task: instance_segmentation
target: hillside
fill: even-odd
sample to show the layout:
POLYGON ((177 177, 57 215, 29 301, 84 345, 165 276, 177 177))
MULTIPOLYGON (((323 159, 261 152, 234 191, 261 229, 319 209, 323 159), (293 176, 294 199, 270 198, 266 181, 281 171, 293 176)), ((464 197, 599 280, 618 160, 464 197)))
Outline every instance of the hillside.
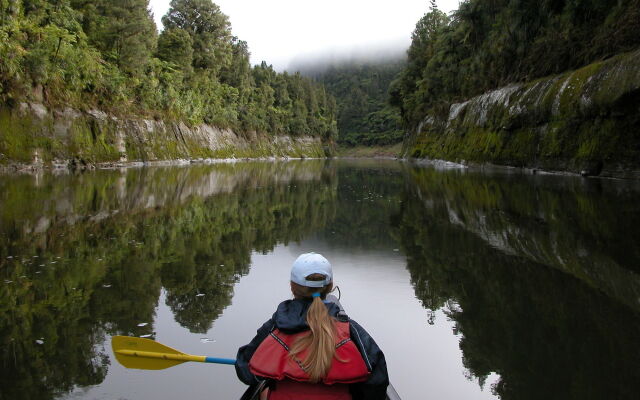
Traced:
POLYGON ((640 103, 640 65, 634 51, 640 47, 640 1, 594 0, 586 3, 556 0, 514 2, 503 0, 466 0, 450 17, 439 11, 432 1, 432 9, 417 22, 408 56, 408 63, 391 90, 391 102, 399 108, 406 128, 410 133, 405 145, 405 154, 409 156, 554 169, 597 175, 604 171, 614 176, 635 176, 640 167, 638 163, 640 121, 636 115, 640 103), (473 109, 465 105, 483 103, 473 109))
MULTIPOLYGON (((50 163, 55 158, 71 159, 78 158, 83 162, 116 161, 120 158, 116 136, 100 130, 100 123, 84 131, 78 138, 72 129, 60 130, 47 121, 43 128, 40 110, 55 116, 59 127, 72 124, 73 120, 61 120, 61 116, 72 114, 106 114, 112 121, 160 121, 196 129, 205 125, 217 130, 229 130, 242 139, 258 136, 314 137, 330 146, 336 133, 336 102, 321 86, 298 74, 278 73, 267 63, 251 67, 247 43, 233 35, 228 17, 210 0, 173 0, 163 20, 164 30, 158 34, 147 0, 25 0, 0 3, 0 111, 2 115, 0 126, 0 164, 35 161, 37 153, 44 154, 44 163, 50 163), (90 157, 79 150, 87 145, 100 148, 101 157, 90 157), (37 124, 40 137, 34 137, 24 125, 37 124)), ((139 147, 124 149, 129 156, 139 153, 139 147)), ((136 141, 131 138, 124 138, 125 147, 136 141)), ((204 152, 197 149, 191 155, 204 152)))

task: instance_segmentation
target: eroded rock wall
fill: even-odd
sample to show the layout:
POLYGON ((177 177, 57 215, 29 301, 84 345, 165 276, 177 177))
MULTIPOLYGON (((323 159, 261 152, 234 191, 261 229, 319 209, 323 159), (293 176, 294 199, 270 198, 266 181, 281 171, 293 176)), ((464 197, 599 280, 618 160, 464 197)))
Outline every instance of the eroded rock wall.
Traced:
POLYGON ((507 86, 450 106, 447 114, 432 113, 426 116, 405 143, 403 153, 407 157, 439 159, 461 162, 488 163, 538 169, 574 172, 589 175, 614 176, 640 179, 640 50, 619 55, 608 60, 592 64, 575 71, 526 83, 507 86))
POLYGON ((99 110, 83 112, 73 109, 49 109, 38 103, 20 103, 16 108, 0 108, 0 166, 17 165, 36 167, 47 166, 78 166, 139 161, 145 162, 166 160, 220 158, 297 157, 324 157, 327 150, 319 138, 307 136, 296 137, 286 136, 273 136, 259 133, 239 134, 229 129, 222 129, 204 124, 191 127, 181 122, 166 122, 161 120, 126 118, 119 118, 99 110))

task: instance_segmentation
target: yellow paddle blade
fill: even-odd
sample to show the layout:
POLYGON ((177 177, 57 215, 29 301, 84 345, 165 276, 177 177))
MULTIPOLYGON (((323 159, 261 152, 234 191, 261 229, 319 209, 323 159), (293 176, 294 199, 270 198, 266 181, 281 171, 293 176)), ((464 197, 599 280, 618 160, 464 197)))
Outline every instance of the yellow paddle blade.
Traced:
POLYGON ((205 357, 186 354, 167 346, 149 339, 135 337, 121 336, 112 336, 112 349, 119 363, 128 368, 152 370, 159 370, 169 368, 187 361, 193 361, 204 362, 205 357))

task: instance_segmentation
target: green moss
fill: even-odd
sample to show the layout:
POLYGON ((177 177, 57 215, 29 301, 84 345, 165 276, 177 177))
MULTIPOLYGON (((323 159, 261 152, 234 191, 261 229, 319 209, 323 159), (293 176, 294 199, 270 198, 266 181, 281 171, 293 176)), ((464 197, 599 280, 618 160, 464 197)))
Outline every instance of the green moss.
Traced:
POLYGON ((137 141, 135 137, 128 134, 125 138, 125 149, 127 156, 128 160, 132 160, 145 161, 149 160, 149 157, 146 151, 144 151, 143 145, 137 141))
POLYGON ((153 141, 151 151, 156 159, 164 160, 168 160, 181 158, 182 153, 177 141, 166 140, 166 138, 161 138, 153 141))
POLYGON ((339 146, 337 150, 337 155, 340 157, 399 157, 402 145, 400 142, 396 144, 383 146, 339 146))
POLYGON ((16 121, 8 110, 0 110, 0 152, 2 155, 0 161, 5 162, 12 160, 26 162, 31 160, 33 144, 29 136, 24 133, 29 129, 22 121, 16 121))
MULTIPOLYGON (((15 110, 0 109, 0 163, 18 162, 32 163, 36 149, 42 161, 50 162, 54 159, 78 159, 86 163, 117 162, 122 155, 118 149, 118 123, 109 119, 105 120, 98 120, 92 117, 83 115, 75 118, 71 121, 57 121, 70 123, 63 134, 56 133, 53 117, 41 120, 31 115, 20 116, 15 110)), ((301 158, 306 157, 325 157, 324 147, 319 141, 306 143, 301 141, 275 143, 270 135, 259 135, 257 139, 248 142, 248 146, 241 146, 236 143, 216 149, 211 149, 206 142, 196 136, 176 134, 170 123, 164 128, 158 128, 153 132, 144 132, 140 135, 130 132, 124 136, 125 151, 129 161, 139 161, 205 158, 251 158, 281 156, 301 158)))
POLYGON ((51 151, 59 147, 58 140, 43 133, 49 130, 52 122, 46 119, 42 120, 31 117, 20 116, 6 109, 0 111, 0 151, 3 155, 0 159, 1 163, 16 162, 29 163, 33 161, 35 152, 37 150, 40 158, 46 161, 51 159, 51 151))
POLYGON ((545 129, 546 132, 541 139, 540 151, 540 155, 544 158, 558 157, 562 154, 563 146, 561 135, 564 127, 564 123, 560 122, 551 122, 545 129))
POLYGON ((574 158, 580 160, 606 160, 624 151, 620 144, 620 133, 624 128, 619 125, 618 121, 611 119, 599 119, 591 123, 580 128, 580 135, 578 138, 580 144, 574 158))
MULTIPOLYGON (((546 118, 550 117, 553 111, 554 104, 562 87, 565 82, 565 80, 563 76, 554 79, 551 83, 544 92, 542 96, 541 100, 538 106, 541 111, 546 118)), ((531 107, 537 107, 534 103, 531 107)))
POLYGON ((526 166, 530 160, 534 160, 536 156, 537 147, 539 139, 537 132, 534 129, 526 128, 510 134, 509 139, 503 148, 499 156, 500 161, 516 166, 526 166))
POLYGON ((591 137, 586 140, 582 141, 579 145, 576 156, 576 158, 581 159, 591 159, 595 155, 598 150, 600 144, 599 142, 599 138, 595 137, 591 137))
POLYGON ((493 131, 484 132, 480 131, 475 131, 474 133, 477 137, 478 141, 483 144, 482 151, 483 155, 487 158, 492 158, 497 156, 501 152, 504 145, 504 137, 500 133, 493 131))
POLYGON ((41 120, 31 116, 23 116, 6 109, 0 111, 0 152, 4 154, 3 160, 24 163, 31 163, 34 159, 34 155, 37 150, 41 161, 50 162, 56 158, 60 159, 77 158, 90 163, 118 160, 120 154, 115 147, 115 135, 108 126, 98 125, 94 120, 83 117, 77 118, 71 122, 67 136, 61 137, 54 134, 53 119, 47 118, 41 120))
POLYGON ((603 63, 604 68, 606 68, 606 73, 607 79, 601 79, 596 86, 592 88, 591 96, 596 106, 607 106, 614 102, 627 93, 640 89, 640 68, 637 67, 640 65, 640 50, 630 53, 620 54, 603 63))
POLYGON ((90 163, 100 162, 117 161, 120 156, 115 144, 116 136, 115 127, 111 127, 108 122, 104 122, 100 123, 92 119, 81 117, 72 121, 69 131, 69 136, 67 148, 62 150, 62 154, 57 155, 62 158, 75 157, 90 163))
POLYGON ((602 69, 604 63, 594 63, 578 70, 568 75, 564 89, 559 95, 559 104, 558 106, 559 118, 570 118, 580 113, 580 99, 585 93, 585 87, 588 81, 602 69))
POLYGON ((445 132, 445 120, 437 121, 429 132, 416 135, 407 141, 408 147, 405 153, 415 157, 425 157, 458 161, 488 162, 516 166, 528 166, 579 172, 584 168, 591 170, 609 162, 615 170, 622 164, 631 169, 640 169, 640 159, 637 154, 638 140, 633 133, 638 131, 640 123, 637 112, 640 96, 634 95, 640 87, 640 51, 605 61, 591 64, 575 71, 525 84, 511 96, 509 105, 519 110, 516 115, 511 115, 507 107, 501 104, 492 105, 486 112, 488 117, 482 126, 469 123, 474 118, 452 120, 445 132))

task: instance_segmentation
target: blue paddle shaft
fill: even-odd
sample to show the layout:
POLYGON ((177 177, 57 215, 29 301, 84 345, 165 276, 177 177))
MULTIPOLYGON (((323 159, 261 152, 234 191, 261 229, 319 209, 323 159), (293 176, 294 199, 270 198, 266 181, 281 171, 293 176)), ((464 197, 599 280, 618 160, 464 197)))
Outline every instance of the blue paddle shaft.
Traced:
POLYGON ((236 361, 235 359, 230 359, 211 357, 206 357, 205 360, 206 363, 215 363, 220 364, 235 365, 236 361))

